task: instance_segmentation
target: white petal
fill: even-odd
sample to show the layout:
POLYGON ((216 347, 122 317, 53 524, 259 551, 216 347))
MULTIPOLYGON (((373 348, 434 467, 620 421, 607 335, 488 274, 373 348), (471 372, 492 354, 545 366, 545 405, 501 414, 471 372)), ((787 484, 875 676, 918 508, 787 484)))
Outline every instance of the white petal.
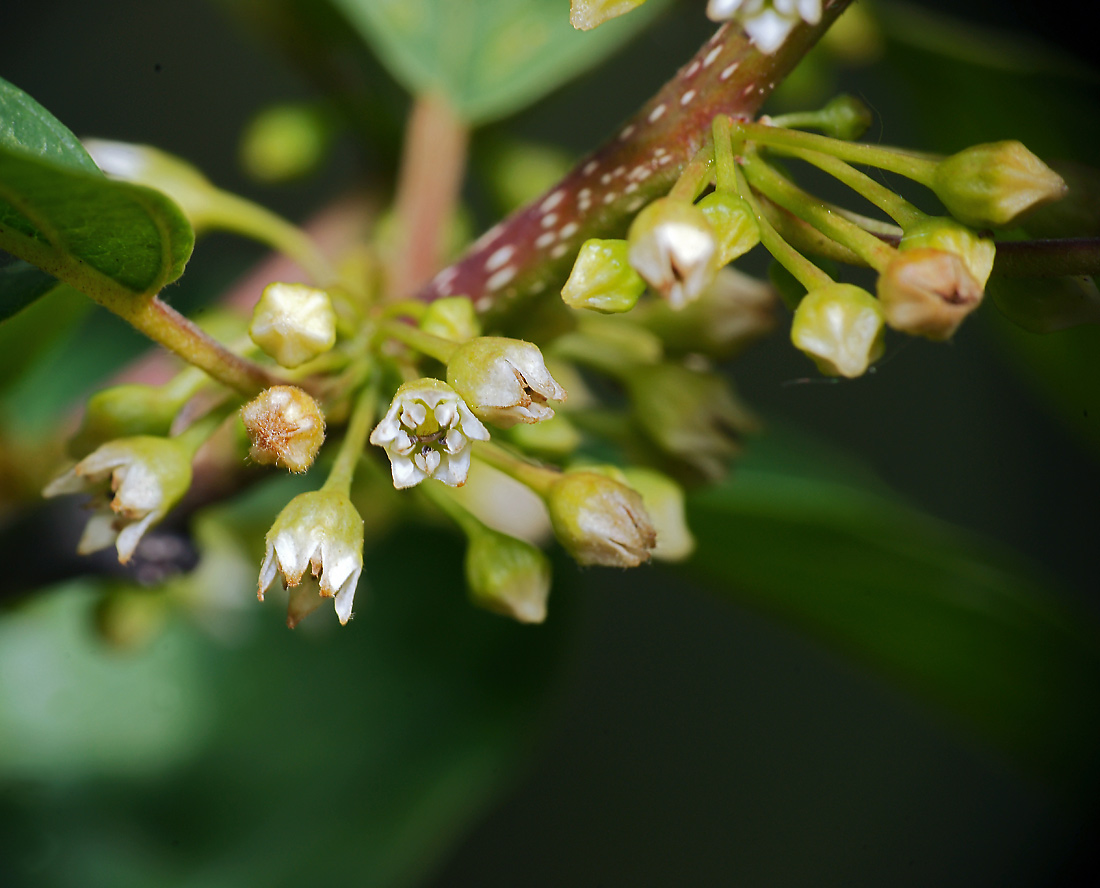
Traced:
POLYGON ((263 601, 265 593, 274 581, 278 573, 273 546, 268 545, 260 570, 258 584, 258 600, 263 601))
POLYGON ((116 546, 120 563, 125 564, 130 560, 141 538, 155 520, 157 520, 162 516, 157 512, 151 512, 139 521, 129 524, 119 532, 116 546))
POLYGON ((43 490, 43 497, 50 497, 73 493, 85 492, 90 486, 86 480, 76 473, 76 465, 66 472, 52 480, 43 490))
POLYGON ((796 23, 791 19, 781 16, 772 9, 764 9, 756 16, 744 22, 745 29, 754 44, 762 53, 769 54, 773 53, 780 48, 796 23))
POLYGON ((405 489, 416 485, 423 481, 427 476, 413 464, 412 460, 407 457, 391 455, 391 473, 395 489, 405 489))
POLYGON ((440 466, 432 476, 448 486, 457 487, 464 485, 469 473, 471 458, 470 450, 467 448, 457 454, 445 456, 440 466))
POLYGON ((84 555, 107 548, 115 544, 118 534, 115 524, 117 517, 108 510, 94 512, 86 524, 77 547, 78 554, 84 555))

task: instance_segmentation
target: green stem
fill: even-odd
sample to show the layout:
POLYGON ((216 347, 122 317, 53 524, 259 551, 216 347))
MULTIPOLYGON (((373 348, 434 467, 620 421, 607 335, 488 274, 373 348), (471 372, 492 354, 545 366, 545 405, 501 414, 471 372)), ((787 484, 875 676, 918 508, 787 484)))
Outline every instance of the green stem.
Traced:
POLYGON ((376 412, 378 391, 376 383, 371 383, 363 388, 353 409, 335 461, 322 489, 349 494, 357 464, 363 453, 367 439, 373 425, 376 412))
POLYGON ((746 180, 743 172, 739 166, 736 171, 738 189, 740 196, 748 202, 756 217, 760 228, 761 242, 767 251, 809 291, 835 283, 832 278, 790 245, 776 230, 766 216, 746 180))
POLYGON ((725 115, 719 115, 714 120, 712 126, 716 173, 716 189, 725 192, 736 192, 736 166, 731 137, 731 120, 725 115))
POLYGON ((379 332, 386 336, 397 340, 445 364, 449 362, 455 351, 459 348, 460 344, 425 332, 419 328, 397 321, 387 321, 380 325, 379 332))
POLYGON ((853 142, 847 142, 816 134, 756 123, 736 121, 732 124, 735 139, 754 142, 771 147, 783 147, 818 151, 846 161, 880 168, 906 177, 931 188, 933 175, 938 161, 891 149, 853 142))
POLYGON ((503 472, 528 487, 543 498, 549 495, 550 490, 561 476, 561 472, 530 463, 515 456, 508 451, 490 442, 477 441, 472 452, 474 456, 489 465, 503 472))
POLYGON ((714 147, 708 141, 692 158, 686 165, 680 176, 668 194, 669 198, 680 201, 694 202, 710 182, 714 163, 714 147))
POLYGON ((743 161, 743 169, 751 184, 773 201, 803 219, 852 251, 876 270, 881 272, 896 255, 896 250, 841 216, 792 183, 754 153, 747 153, 743 161))

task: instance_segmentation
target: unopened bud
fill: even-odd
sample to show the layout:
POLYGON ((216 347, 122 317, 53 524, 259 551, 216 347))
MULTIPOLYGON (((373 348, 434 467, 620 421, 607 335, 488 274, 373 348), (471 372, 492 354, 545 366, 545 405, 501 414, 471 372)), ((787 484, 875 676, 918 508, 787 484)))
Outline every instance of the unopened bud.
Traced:
POLYGON ((570 275, 561 292, 563 302, 572 308, 587 309, 604 313, 621 313, 632 309, 645 289, 645 282, 629 263, 629 245, 627 241, 615 239, 590 239, 582 245, 570 275))
POLYGON ((470 599, 474 604, 487 610, 507 616, 523 623, 542 623, 546 616, 546 606, 551 584, 551 566, 545 554, 529 543, 487 528, 482 528, 471 535, 465 557, 465 571, 470 599))
POLYGON ((776 326, 776 312, 779 301, 777 289, 769 283, 747 275, 731 267, 720 269, 711 285, 707 287, 696 301, 677 312, 661 301, 654 301, 641 307, 630 319, 658 335, 669 350, 678 353, 694 353, 722 361, 732 357, 748 345, 768 334, 776 326))
POLYGON ((279 385, 268 388, 241 409, 241 417, 251 442, 250 456, 255 462, 265 465, 276 464, 298 473, 306 471, 312 463, 324 439, 325 424, 323 415, 315 400, 302 389, 292 386, 279 385))
POLYGON ((714 261, 716 267, 723 267, 756 246, 760 239, 759 225, 754 213, 746 201, 734 194, 722 192, 714 192, 702 199, 697 205, 710 225, 715 235, 717 247, 714 261))
POLYGON ((647 560, 656 543, 656 533, 640 495, 629 487, 594 471, 574 471, 564 473, 552 486, 546 499, 555 534, 560 543, 579 564, 621 567, 634 567, 647 560))
POLYGON ((825 135, 847 141, 858 140, 873 123, 873 115, 869 107, 862 100, 850 95, 842 94, 829 101, 820 111, 820 123, 817 128, 825 135))
POLYGON ((264 109, 249 122, 241 139, 240 156, 242 165, 249 175, 263 182, 284 182, 303 177, 317 168, 332 140, 332 125, 328 116, 318 106, 309 104, 279 104, 264 109))
POLYGON ((703 212, 692 203, 662 197, 648 205, 634 219, 628 234, 630 265, 674 308, 680 308, 697 298, 713 278, 716 270, 714 263, 717 245, 714 233, 703 212))
POLYGON ((590 30, 611 19, 629 12, 642 4, 646 0, 571 0, 570 20, 573 27, 578 30, 590 30))
POLYGON ((293 368, 312 360, 332 348, 336 339, 336 316, 329 296, 326 291, 302 284, 277 282, 267 285, 254 309, 249 331, 250 337, 263 351, 284 367, 293 368))
POLYGON ((695 370, 680 364, 664 363, 634 368, 625 376, 635 419, 653 442, 663 451, 707 479, 715 480, 723 476, 731 458, 740 451, 740 433, 756 428, 756 419, 736 398, 728 381, 717 373, 695 370))
POLYGON ((963 262, 956 254, 924 248, 918 248, 900 253, 878 277, 877 292, 888 324, 899 331, 939 341, 950 338, 967 315, 979 306, 983 297, 983 289, 967 270, 963 262))
POLYGON ((138 384, 125 384, 102 390, 89 398, 81 426, 69 444, 69 449, 74 457, 83 457, 103 444, 116 439, 142 435, 163 436, 167 435, 176 416, 183 405, 178 400, 167 397, 161 387, 138 384))
POLYGON ((863 375, 869 365, 882 356, 884 348, 884 315, 882 305, 867 291, 849 284, 832 284, 811 291, 801 300, 795 312, 791 332, 791 340, 798 349, 811 358, 824 375, 854 378, 863 375))
POLYGON ((1018 141, 1004 141, 973 146, 946 158, 935 167, 932 188, 950 213, 964 223, 980 228, 1005 226, 1026 210, 1062 198, 1067 190, 1064 180, 1018 141))
POLYGON ((479 419, 507 428, 518 422, 534 423, 554 416, 548 401, 564 401, 566 393, 550 374, 538 347, 525 341, 500 337, 479 337, 462 344, 447 363, 447 381, 479 419))
POLYGON ((430 303, 419 325, 423 331, 435 336, 455 342, 463 342, 481 335, 481 327, 472 302, 467 296, 456 296, 437 299, 430 303))
POLYGON ((695 549, 695 540, 687 524, 684 490, 680 485, 664 474, 652 469, 633 466, 628 466, 621 471, 626 484, 641 496, 646 509, 656 530, 656 544, 652 554, 655 559, 672 562, 685 560, 695 549))
POLYGON ((926 219, 906 229, 898 247, 904 251, 916 248, 927 248, 957 254, 978 285, 984 288, 992 271, 996 249, 992 239, 980 237, 970 229, 950 218, 942 217, 926 219))

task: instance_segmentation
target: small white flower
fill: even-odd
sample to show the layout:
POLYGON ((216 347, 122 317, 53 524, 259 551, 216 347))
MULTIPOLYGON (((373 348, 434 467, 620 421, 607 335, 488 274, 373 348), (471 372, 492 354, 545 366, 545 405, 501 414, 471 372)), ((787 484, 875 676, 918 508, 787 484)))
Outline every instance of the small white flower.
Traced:
POLYGON ((334 608, 342 625, 351 618, 354 595, 363 564, 363 521, 347 496, 336 491, 319 490, 300 494, 287 504, 266 535, 266 553, 260 569, 258 595, 259 601, 280 573, 287 588, 292 588, 288 617, 291 628, 318 605, 320 598, 334 598, 334 608), (311 576, 305 576, 309 566, 311 576))
POLYGON ((123 564, 130 560, 141 538, 151 525, 160 520, 188 489, 191 481, 190 451, 173 439, 150 436, 138 436, 112 441, 103 445, 49 484, 42 493, 47 497, 71 493, 92 493, 94 511, 85 528, 77 549, 80 554, 87 554, 116 544, 119 560, 123 564))
POLYGON ((394 486, 398 489, 412 487, 430 477, 457 488, 465 483, 469 470, 471 458, 469 440, 488 440, 490 434, 452 387, 437 379, 424 378, 403 384, 396 392, 387 413, 371 434, 369 442, 385 449, 390 459, 394 486))
POLYGON ((664 297, 673 308, 681 308, 698 297, 714 278, 716 271, 714 263, 717 245, 713 231, 702 211, 690 202, 661 198, 651 203, 638 214, 631 226, 628 238, 630 244, 629 262, 641 277, 664 297))
POLYGON ((780 48, 793 28, 802 21, 815 25, 821 18, 821 0, 710 0, 707 9, 707 16, 714 21, 723 21, 737 17, 755 46, 764 54, 771 54, 780 48))
POLYGON ((535 423, 554 417, 554 412, 547 401, 561 402, 566 398, 566 392, 552 377, 537 346, 525 341, 500 337, 477 337, 460 346, 448 362, 447 372, 448 382, 479 419, 507 428, 519 423, 535 423))
POLYGON ((275 282, 267 286, 254 309, 249 329, 250 336, 254 343, 283 367, 294 368, 314 359, 332 348, 336 340, 336 317, 329 294, 325 291, 302 284, 275 282))

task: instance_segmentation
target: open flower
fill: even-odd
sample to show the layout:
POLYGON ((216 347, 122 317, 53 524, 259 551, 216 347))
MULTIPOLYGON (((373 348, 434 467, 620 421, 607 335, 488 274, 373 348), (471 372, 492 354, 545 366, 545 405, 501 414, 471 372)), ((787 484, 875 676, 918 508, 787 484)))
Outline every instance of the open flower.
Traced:
POLYGON ((714 277, 716 269, 714 263, 717 247, 715 235, 703 212, 692 203, 662 197, 651 203, 638 214, 631 226, 628 234, 630 263, 646 282, 663 296, 673 308, 680 308, 697 298, 714 277))
POLYGON ((394 486, 399 489, 411 487, 430 477, 454 487, 464 485, 468 474, 471 458, 469 447, 470 440, 488 440, 490 434, 452 387, 438 379, 424 378, 403 384, 396 392, 386 415, 371 433, 370 442, 385 449, 390 459, 394 486))
POLYGON ((770 54, 780 48, 792 30, 803 20, 814 25, 821 19, 822 5, 821 0, 710 0, 707 9, 707 16, 716 22, 737 17, 755 46, 763 53, 770 54))
POLYGON ((519 423, 534 423, 553 417, 555 413, 547 401, 564 401, 567 393, 552 377, 537 346, 525 341, 500 337, 478 337, 467 342, 457 349, 447 365, 448 382, 479 419, 507 428, 519 423))
POLYGON ((333 598, 335 610, 342 625, 351 618, 354 595, 363 564, 363 521, 346 495, 337 491, 320 490, 300 494, 286 505, 266 535, 266 549, 259 576, 258 599, 263 601, 265 593, 280 573, 291 593, 287 624, 292 628, 319 604, 321 598, 333 598))
POLYGON ((151 525, 159 521, 189 488, 191 481, 191 451, 177 440, 151 436, 136 436, 115 440, 103 445, 49 484, 42 493, 48 497, 71 493, 92 493, 94 511, 85 528, 77 549, 80 554, 86 554, 116 545, 120 563, 129 562, 141 538, 151 525))

